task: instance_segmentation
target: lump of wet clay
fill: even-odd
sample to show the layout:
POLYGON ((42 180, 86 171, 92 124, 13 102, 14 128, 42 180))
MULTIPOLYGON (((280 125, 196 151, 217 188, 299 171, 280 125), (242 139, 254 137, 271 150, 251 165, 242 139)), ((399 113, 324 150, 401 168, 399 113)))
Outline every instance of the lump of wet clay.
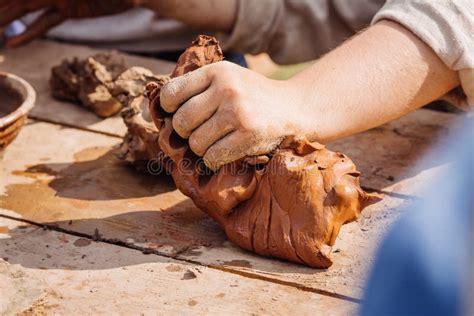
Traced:
POLYGON ((93 111, 100 117, 109 117, 117 113, 134 98, 143 94, 146 83, 157 79, 150 70, 140 67, 136 67, 128 68, 122 56, 115 52, 108 52, 106 53, 99 53, 84 59, 73 58, 72 60, 63 60, 60 65, 53 67, 51 71, 50 85, 52 94, 55 98, 79 104, 93 111))
MULTIPOLYGON (((359 175, 353 162, 344 154, 330 151, 320 144, 298 136, 286 137, 277 149, 267 155, 258 157, 248 157, 224 166, 215 173, 207 169, 202 159, 193 153, 189 147, 186 139, 181 138, 172 128, 172 115, 161 109, 159 96, 162 84, 152 82, 147 85, 147 90, 151 115, 158 129, 160 148, 169 160, 165 165, 172 176, 179 190, 192 199, 197 206, 217 221, 224 230, 229 239, 241 247, 262 255, 280 258, 307 265, 316 268, 327 268, 332 265, 331 250, 342 225, 356 219, 364 207, 378 200, 378 198, 363 191, 359 184, 359 175)), ((223 55, 216 39, 208 36, 199 36, 179 59, 171 77, 175 77, 203 66, 223 59, 223 55)))

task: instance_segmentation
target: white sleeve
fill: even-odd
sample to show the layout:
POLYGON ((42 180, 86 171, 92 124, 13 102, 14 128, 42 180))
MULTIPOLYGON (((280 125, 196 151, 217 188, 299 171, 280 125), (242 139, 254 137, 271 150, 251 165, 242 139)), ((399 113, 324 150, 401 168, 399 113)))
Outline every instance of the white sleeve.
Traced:
POLYGON ((375 16, 372 23, 385 19, 394 21, 402 25, 416 35, 430 47, 449 68, 458 72, 462 89, 456 89, 446 98, 463 109, 474 109, 474 1, 470 0, 389 0, 375 16))

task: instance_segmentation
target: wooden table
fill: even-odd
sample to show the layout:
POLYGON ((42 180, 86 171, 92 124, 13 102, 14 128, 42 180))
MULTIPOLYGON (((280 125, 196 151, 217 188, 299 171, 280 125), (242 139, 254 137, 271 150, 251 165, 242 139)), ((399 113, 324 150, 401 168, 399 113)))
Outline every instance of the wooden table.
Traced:
MULTIPOLYGON (((238 314, 266 313, 279 314, 352 314, 357 309, 375 250, 383 235, 405 208, 416 200, 418 186, 431 178, 442 166, 428 164, 415 169, 415 163, 432 144, 450 131, 450 125, 456 115, 425 110, 420 110, 394 122, 331 144, 331 148, 345 152, 355 161, 363 175, 362 183, 365 188, 382 192, 384 200, 366 209, 358 221, 344 226, 333 250, 334 265, 326 270, 317 270, 290 263, 258 256, 232 245, 216 224, 194 206, 190 200, 177 191, 169 177, 139 174, 116 158, 115 150, 126 130, 119 116, 103 120, 75 105, 51 99, 48 83, 50 68, 62 59, 93 54, 94 50, 85 47, 38 41, 17 50, 0 52, 5 57, 0 69, 13 72, 31 82, 38 94, 38 99, 30 120, 13 144, 5 152, 0 168, 0 314, 13 314, 17 312, 91 314, 102 313, 215 313, 238 314)), ((174 65, 158 60, 126 56, 129 65, 143 65, 158 73, 168 73, 174 65)))

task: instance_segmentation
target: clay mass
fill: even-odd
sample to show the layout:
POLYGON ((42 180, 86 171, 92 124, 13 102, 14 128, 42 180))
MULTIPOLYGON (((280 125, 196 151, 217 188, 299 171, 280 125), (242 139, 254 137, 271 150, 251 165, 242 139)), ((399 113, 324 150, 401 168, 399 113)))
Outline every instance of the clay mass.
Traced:
POLYGON ((161 152, 158 143, 158 131, 149 114, 147 100, 144 96, 145 86, 149 81, 157 82, 162 85, 170 79, 168 75, 155 75, 148 69, 141 67, 134 67, 128 68, 123 57, 112 51, 98 54, 82 59, 76 57, 71 60, 64 60, 58 65, 52 68, 50 81, 51 93, 55 98, 76 103, 94 112, 99 116, 105 118, 113 115, 120 111, 128 131, 118 152, 118 157, 132 164, 138 171, 147 171, 147 166, 150 160, 155 159, 161 152))
POLYGON ((134 67, 128 68, 122 56, 115 52, 107 52, 101 53, 82 59, 75 58, 71 60, 64 60, 58 65, 52 68, 51 73, 50 83, 52 95, 58 99, 72 102, 84 106, 103 118, 111 116, 119 112, 123 107, 128 105, 133 99, 143 95, 145 84, 151 81, 161 80, 161 77, 157 77, 148 69, 141 67, 134 67))
MULTIPOLYGON (((259 157, 248 157, 226 165, 216 172, 212 172, 206 168, 201 158, 194 154, 189 147, 186 139, 181 138, 172 128, 172 114, 166 113, 160 106, 160 91, 163 84, 158 81, 147 84, 150 112, 159 132, 159 146, 167 158, 162 162, 172 176, 179 190, 192 199, 196 205, 219 223, 231 241, 244 248, 262 255, 276 257, 307 265, 316 268, 326 268, 332 265, 331 250, 342 225, 356 219, 364 207, 379 199, 361 190, 359 183, 359 174, 353 162, 344 154, 330 151, 318 143, 310 142, 303 137, 293 136, 285 138, 278 148, 267 155, 259 157)), ((208 64, 223 60, 223 55, 216 39, 208 36, 199 36, 181 56, 171 77, 176 77, 208 64)))

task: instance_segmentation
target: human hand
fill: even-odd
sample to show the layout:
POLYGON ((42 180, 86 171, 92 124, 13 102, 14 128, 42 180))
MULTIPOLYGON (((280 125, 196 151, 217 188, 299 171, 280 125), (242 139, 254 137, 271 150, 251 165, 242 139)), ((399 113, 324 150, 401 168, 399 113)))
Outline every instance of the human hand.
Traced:
MULTIPOLYGON (((259 161, 259 169, 246 159, 224 165, 217 172, 209 174, 202 165, 202 159, 191 152, 188 141, 177 136, 173 123, 173 115, 167 115, 164 110, 161 94, 165 86, 162 81, 147 84, 150 114, 159 131, 158 141, 162 154, 159 159, 159 166, 171 174, 178 189, 193 200, 194 204, 217 221, 231 241, 244 248, 262 255, 277 257, 319 268, 328 268, 332 263, 331 250, 342 224, 355 220, 365 206, 376 201, 377 197, 364 192, 359 186, 359 173, 350 159, 343 154, 329 151, 317 142, 312 143, 303 137, 286 137, 267 161, 259 161)), ((250 118, 266 117, 266 110, 274 114, 285 109, 285 105, 293 106, 286 122, 302 124, 294 119, 309 116, 313 126, 315 116, 303 115, 297 104, 301 104, 294 91, 300 91, 282 82, 274 82, 231 64, 219 62, 222 58, 222 52, 216 38, 200 35, 180 57, 170 77, 177 78, 187 78, 183 81, 176 81, 165 93, 173 102, 168 102, 168 110, 173 112, 187 96, 179 94, 185 89, 194 98, 201 98, 203 109, 213 114, 210 120, 229 104, 238 110, 251 101, 255 109, 248 107, 252 111, 250 118), (192 72, 196 69, 208 69, 203 72, 192 72), (224 78, 221 83, 214 74, 224 78), (204 65, 217 65, 214 69, 204 65), (212 89, 221 89, 212 94, 212 89), (194 82, 191 78, 201 81, 194 82)), ((185 118, 194 119, 193 114, 185 118)))
POLYGON ((208 65, 173 79, 163 86, 160 95, 161 108, 170 113, 175 112, 172 121, 174 130, 183 138, 189 138, 189 146, 198 156, 203 156, 205 164, 211 169, 216 170, 223 165, 247 156, 255 156, 268 153, 278 146, 285 136, 294 135, 306 135, 300 123, 304 115, 300 106, 300 96, 289 82, 272 80, 254 72, 231 63, 225 61, 208 65))
POLYGON ((140 0, 110 0, 106 1, 84 0, 17 0, 13 1, 9 0, 0 0, 0 29, 13 21, 29 13, 43 9, 45 10, 40 17, 29 26, 26 31, 17 36, 7 39, 5 43, 7 47, 17 47, 45 34, 50 29, 68 19, 94 17, 119 13, 139 5, 140 0))

